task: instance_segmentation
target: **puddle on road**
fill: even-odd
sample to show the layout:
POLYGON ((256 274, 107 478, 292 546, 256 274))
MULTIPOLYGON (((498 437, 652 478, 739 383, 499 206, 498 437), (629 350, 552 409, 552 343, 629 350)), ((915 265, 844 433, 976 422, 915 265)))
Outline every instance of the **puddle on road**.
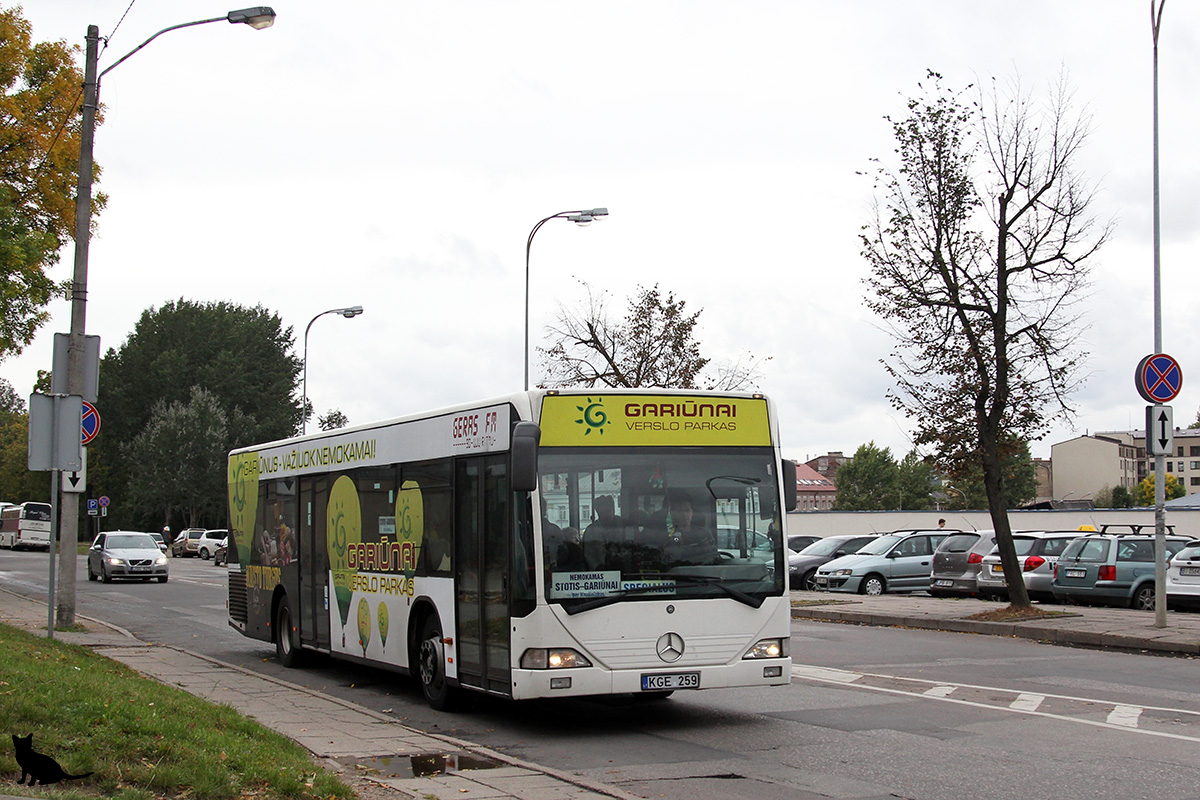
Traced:
POLYGON ((378 777, 389 778, 426 777, 440 774, 452 774, 469 771, 495 768, 503 765, 499 762, 466 753, 442 753, 407 756, 386 756, 340 759, 339 763, 347 767, 371 774, 378 777))

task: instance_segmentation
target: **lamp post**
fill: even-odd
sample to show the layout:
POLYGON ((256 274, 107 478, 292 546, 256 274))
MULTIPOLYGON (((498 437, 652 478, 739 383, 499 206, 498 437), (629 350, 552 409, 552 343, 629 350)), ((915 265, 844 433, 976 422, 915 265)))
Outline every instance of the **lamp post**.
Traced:
MULTIPOLYGON (((1160 240, 1159 138, 1158 89, 1158 45, 1164 0, 1160 0, 1156 14, 1154 0, 1150 4, 1153 46, 1152 91, 1152 181, 1153 205, 1152 212, 1154 353, 1162 353, 1161 275, 1160 240)), ((1165 479, 1166 466, 1165 455, 1160 452, 1155 455, 1155 618, 1154 627, 1164 628, 1167 623, 1167 600, 1165 588, 1167 568, 1166 544, 1165 479)), ((1147 444, 1151 433, 1147 431, 1147 444)))
POLYGON ((302 434, 306 434, 306 425, 308 416, 307 397, 307 352, 309 331, 316 320, 325 315, 335 313, 340 314, 347 319, 363 314, 363 306, 348 307, 331 309, 320 313, 313 317, 306 327, 304 341, 302 408, 303 415, 302 424, 302 434))
MULTIPOLYGON (((253 7, 229 12, 226 16, 184 23, 163 29, 98 74, 98 43, 100 38, 98 26, 90 25, 87 32, 84 71, 84 84, 78 177, 75 202, 74 257, 71 291, 71 314, 66 385, 68 394, 82 395, 84 387, 84 359, 88 258, 90 239, 94 132, 100 79, 163 33, 181 28, 225 20, 235 24, 245 24, 258 30, 273 25, 276 14, 270 7, 253 7)), ((60 518, 61 536, 59 590, 57 604, 58 624, 67 627, 75 624, 75 584, 78 532, 78 493, 64 493, 60 518)))
POLYGON ((533 227, 527 239, 525 266, 525 308, 524 331, 524 388, 527 392, 529 388, 529 365, 530 267, 530 249, 535 235, 545 223, 553 219, 564 218, 582 227, 598 219, 605 219, 608 215, 608 208, 595 208, 588 210, 564 211, 539 220, 533 227))

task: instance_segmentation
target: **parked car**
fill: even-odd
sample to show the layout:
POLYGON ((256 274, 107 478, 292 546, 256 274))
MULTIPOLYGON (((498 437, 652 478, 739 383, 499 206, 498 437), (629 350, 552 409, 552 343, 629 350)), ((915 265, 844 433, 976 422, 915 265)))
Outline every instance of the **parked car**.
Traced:
POLYGON ((933 552, 946 536, 960 531, 938 529, 898 531, 880 536, 860 549, 857 553, 837 558, 818 568, 815 583, 817 589, 877 595, 885 592, 902 590, 925 591, 929 588, 933 552))
POLYGON ((156 542, 160 550, 165 553, 167 552, 168 546, 165 541, 163 534, 155 532, 148 533, 156 542))
POLYGON ((1166 581, 1166 592, 1169 603, 1184 607, 1194 607, 1200 605, 1200 540, 1191 540, 1169 560, 1166 581))
MULTIPOLYGON (((1147 534, 1123 534, 1099 533, 1080 537, 1071 542, 1063 552, 1056 565, 1052 586, 1053 595, 1058 600, 1126 605, 1140 610, 1153 610, 1155 606, 1155 536, 1147 534)), ((1165 540, 1168 559, 1187 545, 1190 539, 1169 535, 1165 540)))
POLYGON ((226 537, 213 553, 213 564, 216 566, 228 565, 228 540, 226 537))
POLYGON ((216 550, 227 538, 228 534, 228 530, 224 529, 212 529, 205 530, 197 540, 196 547, 196 552, 202 559, 207 560, 211 557, 216 550))
MULTIPOLYGON (((1052 587, 1055 566, 1059 557, 1071 541, 1085 534, 1079 530, 1059 531, 1027 531, 1015 533, 1013 539, 1015 551, 1022 568, 1022 577, 1030 600, 1046 601, 1053 600, 1052 587)), ((978 595, 990 599, 1007 599, 1008 591, 998 549, 994 546, 990 553, 983 558, 977 578, 978 595)))
POLYGON ((820 566, 836 558, 855 553, 862 547, 876 539, 878 535, 842 535, 820 538, 798 552, 789 553, 789 570, 792 588, 814 591, 817 587, 815 581, 817 570, 820 566))
POLYGON ((205 533, 205 529, 201 528, 189 528, 180 532, 171 543, 171 555, 174 557, 186 557, 198 554, 198 543, 201 536, 205 533))
POLYGON ((787 543, 788 548, 793 552, 797 553, 819 540, 823 537, 812 535, 802 535, 797 534, 788 536, 787 543))
POLYGON ((157 542, 150 534, 141 532, 114 531, 99 534, 89 549, 87 561, 88 579, 92 581, 99 579, 109 584, 114 578, 136 578, 144 580, 155 578, 160 582, 168 581, 168 558, 159 548, 157 542))
POLYGON ((952 596, 974 596, 977 590, 977 578, 983 558, 995 546, 996 538, 994 530, 981 530, 970 532, 960 532, 949 535, 940 543, 934 553, 929 593, 935 597, 952 596))

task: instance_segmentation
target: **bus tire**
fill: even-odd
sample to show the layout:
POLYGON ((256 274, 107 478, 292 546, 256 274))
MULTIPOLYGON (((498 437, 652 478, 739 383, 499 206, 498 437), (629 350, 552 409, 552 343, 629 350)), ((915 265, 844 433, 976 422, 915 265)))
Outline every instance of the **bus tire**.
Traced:
POLYGON ((424 695, 431 708, 440 711, 450 710, 453 704, 453 688, 449 685, 445 672, 445 661, 443 637, 441 626, 436 614, 431 613, 424 622, 417 652, 417 675, 424 695))
POLYGON ((280 664, 286 668, 295 668, 300 666, 300 653, 292 640, 291 630, 292 626, 290 610, 286 596, 281 598, 277 607, 275 617, 275 639, 277 658, 280 664))

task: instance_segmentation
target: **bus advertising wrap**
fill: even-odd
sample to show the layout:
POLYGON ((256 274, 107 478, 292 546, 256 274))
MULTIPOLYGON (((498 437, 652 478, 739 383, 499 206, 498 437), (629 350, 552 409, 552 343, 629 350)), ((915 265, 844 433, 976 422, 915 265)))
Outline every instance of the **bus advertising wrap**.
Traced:
POLYGON ((591 395, 551 395, 544 398, 541 418, 542 446, 769 446, 771 442, 766 399, 759 398, 711 396, 595 394, 591 395))

